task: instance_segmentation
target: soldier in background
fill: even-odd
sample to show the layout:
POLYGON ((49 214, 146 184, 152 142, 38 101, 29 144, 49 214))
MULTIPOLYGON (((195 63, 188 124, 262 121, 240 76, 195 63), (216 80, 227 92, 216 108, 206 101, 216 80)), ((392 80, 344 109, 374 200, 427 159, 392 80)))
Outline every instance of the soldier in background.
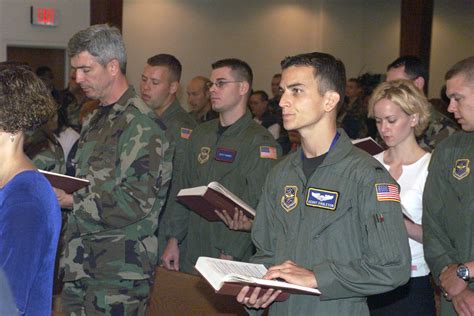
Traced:
POLYGON ((68 215, 65 231, 65 248, 61 261, 65 282, 61 297, 63 310, 67 315, 145 315, 151 285, 157 260, 157 239, 155 235, 158 225, 158 217, 165 200, 170 179, 172 153, 168 150, 169 144, 165 134, 163 124, 128 84, 125 74, 126 54, 121 34, 117 28, 104 25, 94 25, 75 34, 67 44, 72 68, 76 73, 76 80, 88 97, 100 101, 99 109, 84 123, 76 157, 76 176, 88 179, 92 184, 69 195, 59 189, 55 189, 61 207, 73 207, 68 215))
MULTIPOLYGON (((192 131, 197 124, 191 116, 181 106, 176 96, 179 86, 182 68, 181 63, 174 56, 167 54, 158 54, 148 59, 142 74, 140 84, 140 95, 145 102, 163 122, 167 126, 166 134, 174 151, 173 162, 173 172, 172 179, 176 179, 183 171, 185 149, 192 131)), ((158 231, 159 245, 159 256, 160 258, 166 244, 164 229, 160 228, 158 231)), ((177 193, 176 187, 172 181, 169 191, 168 196, 174 199, 177 193)), ((165 213, 168 208, 169 203, 167 201, 160 216, 165 213)))
MULTIPOLYGON (((404 79, 413 81, 418 88, 426 93, 429 76, 427 67, 418 57, 407 55, 398 58, 387 66, 387 81, 391 81, 399 79, 404 79)), ((424 148, 432 151, 440 141, 457 131, 459 128, 452 120, 438 111, 432 106, 430 106, 431 118, 430 124, 425 132, 419 140, 420 145, 424 148)))
POLYGON ((213 110, 211 106, 210 95, 208 86, 209 82, 208 78, 201 76, 197 76, 192 79, 188 84, 187 89, 188 103, 191 110, 190 114, 198 123, 202 123, 213 119, 218 118, 218 113, 213 110))

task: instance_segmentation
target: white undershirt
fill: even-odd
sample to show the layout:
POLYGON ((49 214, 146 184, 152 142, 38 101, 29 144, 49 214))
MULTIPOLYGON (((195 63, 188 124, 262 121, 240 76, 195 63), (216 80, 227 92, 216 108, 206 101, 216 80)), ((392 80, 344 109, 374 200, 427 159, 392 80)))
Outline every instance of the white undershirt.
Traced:
POLYGON ((64 130, 60 132, 59 136, 55 136, 56 138, 60 144, 63 150, 64 156, 65 161, 66 161, 70 151, 72 148, 74 144, 80 136, 80 134, 78 133, 73 129, 69 127, 64 130))
MULTIPOLYGON (((425 184, 428 173, 428 167, 431 157, 431 153, 425 153, 419 160, 412 164, 402 166, 402 173, 397 181, 399 184, 401 189, 400 193, 401 203, 416 224, 422 225, 422 198, 425 184)), ((428 275, 430 271, 426 262, 424 259, 423 244, 416 241, 410 238, 409 243, 412 259, 411 277, 418 277, 428 275)), ((383 160, 384 151, 374 156, 389 171, 389 165, 385 164, 383 160)))

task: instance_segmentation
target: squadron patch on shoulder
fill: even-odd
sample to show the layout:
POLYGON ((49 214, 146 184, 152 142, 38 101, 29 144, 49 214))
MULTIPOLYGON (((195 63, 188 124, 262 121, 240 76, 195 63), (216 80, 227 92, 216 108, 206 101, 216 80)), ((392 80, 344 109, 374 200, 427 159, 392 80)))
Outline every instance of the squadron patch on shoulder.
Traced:
POLYGON ((297 186, 288 185, 284 187, 284 193, 281 199, 281 205, 287 213, 291 211, 297 206, 298 202, 297 192, 298 190, 297 186))
POLYGON ((336 209, 339 195, 339 192, 335 191, 324 190, 324 189, 313 188, 309 187, 306 199, 306 206, 321 208, 326 209, 333 211, 337 210, 336 209))
POLYGON ((197 158, 199 163, 202 164, 206 163, 209 159, 211 148, 209 147, 201 147, 201 150, 197 158))
POLYGON ((464 178, 470 174, 470 160, 468 159, 457 159, 456 162, 452 172, 453 177, 457 179, 458 180, 460 180, 464 178))
POLYGON ((237 154, 237 151, 233 150, 234 149, 222 148, 218 148, 216 149, 215 160, 223 162, 231 163, 234 161, 237 154))
POLYGON ((185 128, 181 128, 180 137, 184 139, 189 139, 190 135, 191 137, 192 130, 193 129, 185 128))
POLYGON ((391 201, 400 202, 400 196, 398 186, 394 184, 382 183, 378 184, 375 184, 376 192, 376 196, 378 201, 391 201))

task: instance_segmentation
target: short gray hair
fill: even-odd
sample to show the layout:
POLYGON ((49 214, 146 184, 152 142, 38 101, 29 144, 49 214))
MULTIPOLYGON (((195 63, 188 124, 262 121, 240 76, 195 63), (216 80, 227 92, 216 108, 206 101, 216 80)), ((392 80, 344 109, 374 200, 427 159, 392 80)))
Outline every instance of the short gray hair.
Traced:
POLYGON ((106 24, 100 24, 96 25, 93 25, 76 33, 68 42, 68 55, 71 58, 85 51, 96 57, 98 62, 105 67, 112 59, 117 59, 122 73, 125 74, 126 70, 126 65, 127 59, 126 52, 121 33, 118 28, 110 26, 106 24))

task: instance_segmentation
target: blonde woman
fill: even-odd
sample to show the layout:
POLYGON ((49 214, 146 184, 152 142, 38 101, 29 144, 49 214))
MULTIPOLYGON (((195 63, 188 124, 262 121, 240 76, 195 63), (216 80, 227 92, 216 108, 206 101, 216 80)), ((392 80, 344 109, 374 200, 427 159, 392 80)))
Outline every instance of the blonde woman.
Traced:
POLYGON ((421 220, 422 216, 422 196, 431 154, 423 149, 417 142, 417 137, 421 136, 428 125, 430 117, 429 104, 422 92, 411 82, 407 80, 397 80, 395 81, 382 83, 375 89, 369 101, 368 115, 375 119, 378 132, 388 147, 385 151, 375 156, 399 184, 401 189, 400 193, 402 205, 412 258, 411 271, 411 278, 407 284, 387 293, 368 298, 371 311, 371 315, 435 315, 434 292, 430 282, 430 272, 423 253, 421 220))

